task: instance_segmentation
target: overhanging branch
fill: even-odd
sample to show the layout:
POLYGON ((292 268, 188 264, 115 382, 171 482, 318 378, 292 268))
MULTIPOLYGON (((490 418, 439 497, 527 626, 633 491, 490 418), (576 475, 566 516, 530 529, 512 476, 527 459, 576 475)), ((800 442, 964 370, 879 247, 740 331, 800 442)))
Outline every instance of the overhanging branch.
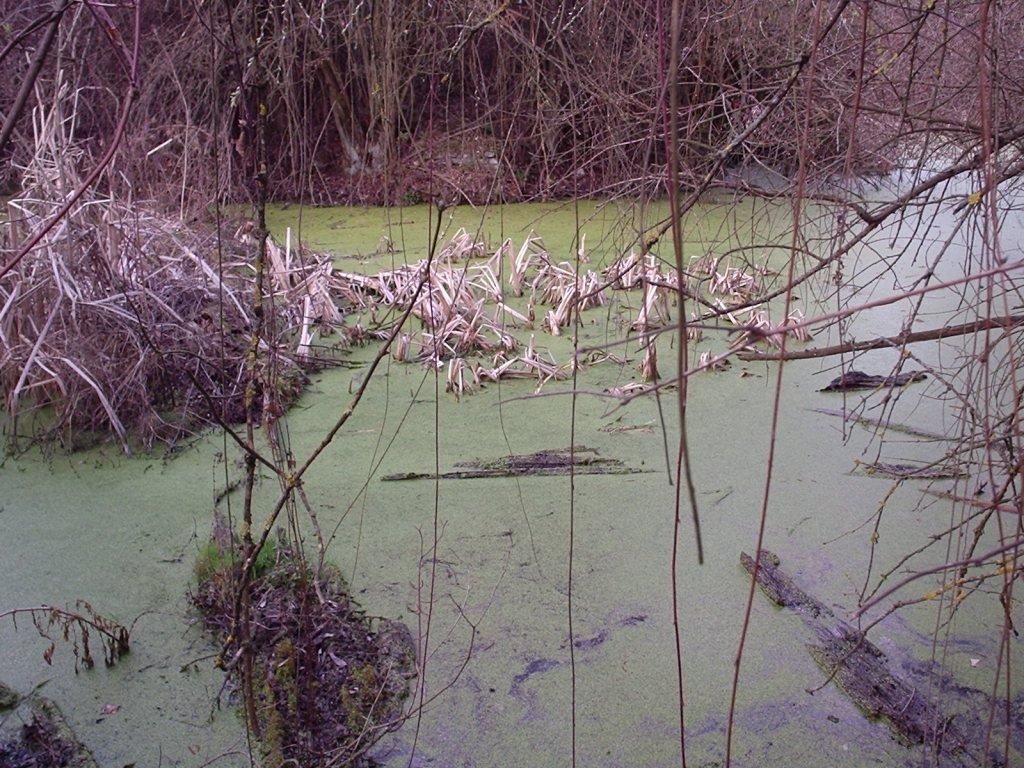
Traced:
POLYGON ((737 354, 738 358, 745 361, 768 361, 809 359, 890 347, 901 347, 907 344, 959 336, 999 328, 1007 330, 1024 322, 1024 315, 1011 315, 993 318, 981 318, 966 323, 923 331, 903 333, 893 337, 878 338, 859 342, 855 341, 824 347, 801 350, 787 350, 784 354, 779 352, 770 352, 744 351, 737 354))

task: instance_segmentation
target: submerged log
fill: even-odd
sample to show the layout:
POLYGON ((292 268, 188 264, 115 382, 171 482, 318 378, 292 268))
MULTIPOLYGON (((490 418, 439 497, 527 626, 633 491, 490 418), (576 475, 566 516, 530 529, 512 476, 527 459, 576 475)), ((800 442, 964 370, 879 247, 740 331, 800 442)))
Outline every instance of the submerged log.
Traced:
POLYGON ((439 474, 407 472, 383 476, 382 481, 426 479, 466 479, 506 477, 599 474, 631 474, 645 471, 626 466, 620 460, 600 457, 595 449, 582 447, 573 449, 547 450, 525 455, 511 455, 488 461, 461 462, 454 465, 463 469, 439 474))
POLYGON ((816 636, 817 643, 807 645, 808 651, 822 669, 868 717, 884 719, 896 737, 906 744, 929 744, 947 765, 967 766, 980 764, 978 755, 972 754, 971 747, 983 742, 971 739, 927 697, 892 671, 893 664, 884 653, 855 628, 835 615, 832 610, 797 586, 791 577, 781 571, 779 557, 766 550, 761 550, 758 567, 747 553, 740 553, 740 563, 756 580, 759 587, 775 604, 796 611, 816 636))
POLYGON ((868 462, 855 460, 856 464, 864 470, 864 474, 888 477, 895 479, 949 479, 962 478, 967 476, 966 472, 954 466, 948 466, 935 463, 928 465, 920 465, 905 463, 868 462))

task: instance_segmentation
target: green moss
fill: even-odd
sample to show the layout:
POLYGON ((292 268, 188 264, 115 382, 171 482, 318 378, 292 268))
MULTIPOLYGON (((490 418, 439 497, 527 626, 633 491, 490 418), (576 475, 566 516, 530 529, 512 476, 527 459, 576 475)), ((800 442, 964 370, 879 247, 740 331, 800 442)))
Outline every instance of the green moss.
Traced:
POLYGON ((0 681, 0 710, 5 710, 17 706, 21 698, 17 692, 0 681))
POLYGON ((373 705, 378 699, 380 694, 376 671, 372 664, 368 663, 351 669, 347 685, 341 689, 340 703, 346 718, 346 724, 353 733, 360 733, 371 717, 373 705))
POLYGON ((295 678, 296 665, 293 645, 291 639, 285 638, 277 643, 274 650, 275 665, 273 672, 274 687, 284 704, 289 717, 294 717, 298 710, 298 690, 295 678))
POLYGON ((376 672, 373 665, 367 663, 355 669, 352 673, 350 679, 351 684, 358 688, 361 698, 365 699, 369 698, 371 701, 377 697, 376 689, 377 679, 376 672))
POLYGON ((320 571, 320 576, 324 589, 325 593, 340 595, 348 595, 350 592, 347 581, 339 568, 335 565, 331 563, 324 563, 320 571))
POLYGON ((283 741, 286 728, 284 719, 279 712, 275 704, 275 698, 271 682, 268 678, 263 686, 262 704, 258 713, 262 726, 261 750, 263 768, 281 768, 285 762, 283 750, 283 741))
POLYGON ((291 639, 285 637, 275 645, 269 671, 263 664, 259 665, 256 676, 263 681, 260 692, 258 712, 261 728, 261 751, 263 768, 279 768, 285 764, 284 739, 288 729, 288 723, 294 719, 298 710, 298 690, 295 678, 296 663, 294 646, 291 639))

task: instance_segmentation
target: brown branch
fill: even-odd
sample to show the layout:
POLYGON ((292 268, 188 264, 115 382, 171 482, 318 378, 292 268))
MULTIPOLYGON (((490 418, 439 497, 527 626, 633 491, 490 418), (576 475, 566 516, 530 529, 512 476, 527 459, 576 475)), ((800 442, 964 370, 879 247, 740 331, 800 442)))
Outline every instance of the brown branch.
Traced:
POLYGON ((76 606, 83 612, 78 612, 49 605, 15 608, 0 612, 0 620, 10 617, 16 630, 19 616, 28 615, 40 636, 52 644, 42 655, 47 664, 51 664, 57 640, 48 633, 56 627, 65 643, 71 643, 75 657, 75 670, 77 674, 79 660, 90 670, 94 665, 89 640, 89 630, 100 634, 104 653, 105 666, 111 666, 130 651, 130 635, 131 629, 108 619, 97 613, 88 602, 79 600, 76 606))
POLYGON ((979 319, 970 322, 923 331, 903 333, 895 336, 862 341, 855 341, 824 347, 782 352, 770 352, 746 351, 737 353, 738 359, 746 361, 769 361, 809 359, 890 347, 900 347, 909 344, 926 341, 931 341, 974 333, 997 328, 1010 329, 1024 322, 1024 315, 1010 315, 995 318, 979 319))
POLYGON ((55 10, 44 11, 40 16, 28 24, 20 31, 9 38, 2 49, 0 49, 0 65, 4 62, 9 54, 18 46, 28 39, 34 33, 40 28, 50 22, 58 15, 62 14, 70 4, 70 0, 66 0, 62 5, 55 10))
POLYGON ((851 619, 857 620, 869 610, 897 591, 922 578, 933 575, 940 574, 948 570, 982 566, 997 557, 1011 551, 1020 549, 1024 542, 1017 538, 1005 544, 979 556, 944 563, 940 565, 922 570, 911 574, 880 594, 864 603, 851 614, 851 619))
POLYGON ((55 8, 50 17, 50 25, 46 32, 42 41, 36 51, 29 70, 25 77, 15 101, 7 115, 0 133, 0 153, 2 153, 7 144, 16 124, 22 113, 55 38, 65 11, 69 6, 69 2, 63 2, 60 6, 55 8))
MULTIPOLYGON (((487 26, 493 23, 512 6, 512 0, 504 0, 499 6, 482 20, 472 25, 467 25, 463 27, 456 42, 449 51, 448 59, 450 64, 454 60, 474 35, 487 26)), ((447 79, 447 74, 443 79, 447 79)))

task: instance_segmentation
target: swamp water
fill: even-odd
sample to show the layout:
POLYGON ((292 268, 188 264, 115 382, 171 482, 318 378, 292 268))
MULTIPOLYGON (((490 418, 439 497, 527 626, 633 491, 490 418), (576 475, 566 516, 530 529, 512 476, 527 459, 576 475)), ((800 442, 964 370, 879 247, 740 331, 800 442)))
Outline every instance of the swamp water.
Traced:
MULTIPOLYGON (((549 382, 538 399, 531 381, 505 381, 456 400, 429 370, 393 361, 380 369, 354 416, 306 477, 306 488, 330 543, 328 557, 349 577, 354 595, 370 614, 403 620, 423 639, 432 594, 423 717, 382 740, 372 753, 387 767, 439 766, 554 766, 570 762, 573 689, 579 766, 666 766, 678 764, 678 706, 671 576, 674 501, 656 401, 578 397, 573 429, 569 382, 549 382), (450 472, 458 463, 567 447, 573 442, 641 471, 634 474, 383 482, 387 474, 450 472), (572 539, 572 639, 569 632, 570 519, 572 539)), ((52 668, 41 659, 46 646, 27 621, 0 624, 0 678, 24 693, 43 683, 102 765, 247 765, 245 734, 234 709, 213 707, 223 678, 212 666, 212 641, 187 618, 193 556, 209 534, 214 496, 241 473, 235 450, 213 435, 194 442, 172 459, 124 458, 112 447, 52 457, 9 457, 0 467, 0 609, 87 600, 101 613, 133 626, 131 654, 114 667, 73 674, 71 648, 58 646, 52 668)), ((685 682, 688 765, 716 765, 721 761, 733 666, 749 585, 738 553, 755 551, 776 371, 770 364, 736 362, 726 371, 692 378, 688 431, 707 562, 698 567, 689 516, 681 525, 678 601, 685 682)), ((765 544, 805 589, 843 616, 853 608, 869 561, 873 514, 886 496, 888 513, 874 557, 887 565, 949 523, 948 503, 920 504, 920 483, 900 484, 855 470, 872 435, 817 410, 843 408, 843 395, 818 392, 837 373, 828 359, 786 365, 765 544)), ((743 662, 733 747, 735 765, 904 765, 916 755, 892 739, 885 725, 870 722, 831 684, 813 692, 825 679, 803 646, 814 638, 797 615, 774 608, 757 592, 743 662)), ((413 261, 425 255, 431 212, 417 207, 399 211, 303 210, 300 230, 308 245, 334 250, 346 271, 376 271, 390 259, 413 261), (385 233, 398 254, 371 257, 385 233)), ((491 215, 483 233, 493 247, 510 236, 516 249, 534 228, 556 260, 568 257, 579 225, 596 271, 633 237, 613 206, 570 206, 513 206, 491 215)), ((940 652, 958 683, 991 689, 1001 618, 993 603, 967 603, 940 652)), ((291 447, 301 461, 349 401, 361 368, 339 368, 317 374, 285 423, 291 447)), ((754 229, 762 241, 781 236, 789 210, 747 203, 703 212, 688 248, 702 254, 722 231, 754 229)), ((936 609, 928 603, 888 619, 872 631, 872 639, 907 669, 930 658, 936 609)), ((636 310, 636 292, 630 309, 612 304, 585 313, 581 347, 620 340, 636 310)), ((597 363, 580 371, 578 389, 597 393, 636 379, 636 342, 616 350, 632 364, 597 363)), ((924 382, 898 400, 892 420, 934 430, 945 416, 924 382)), ((881 460, 933 459, 945 448, 895 435, 887 441, 881 460)), ((558 363, 569 358, 569 332, 558 338, 535 333, 558 363)), ((674 391, 661 398, 670 446, 679 434, 674 391)), ((282 209, 270 217, 278 238, 298 222, 296 209, 282 209)), ((879 350, 860 361, 887 372, 897 352, 879 350)), ((460 207, 451 226, 475 230, 480 218, 460 207)), ((276 482, 268 476, 259 492, 265 510, 276 494, 276 482)), ((662 375, 674 368, 674 353, 662 342, 662 375)), ((374 349, 355 350, 351 362, 367 361, 374 349)), ((710 339, 695 349, 721 349, 710 339)))

